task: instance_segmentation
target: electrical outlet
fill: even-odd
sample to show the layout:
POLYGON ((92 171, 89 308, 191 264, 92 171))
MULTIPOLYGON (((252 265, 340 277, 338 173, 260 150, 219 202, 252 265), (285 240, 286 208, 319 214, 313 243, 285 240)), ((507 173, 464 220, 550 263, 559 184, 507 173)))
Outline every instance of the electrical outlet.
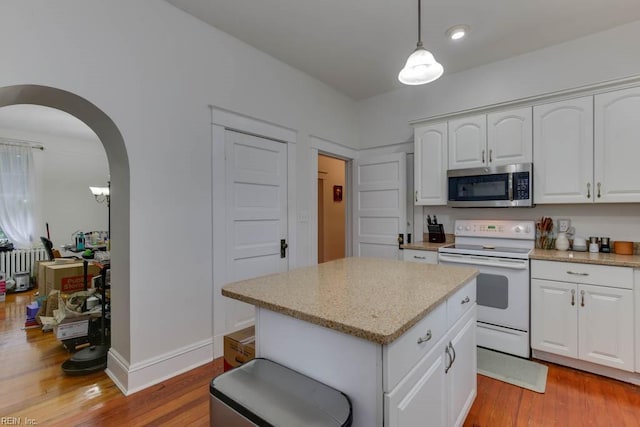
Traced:
POLYGON ((558 231, 561 232, 568 232, 568 231, 570 227, 570 223, 571 223, 570 219, 559 219, 558 222, 558 231))

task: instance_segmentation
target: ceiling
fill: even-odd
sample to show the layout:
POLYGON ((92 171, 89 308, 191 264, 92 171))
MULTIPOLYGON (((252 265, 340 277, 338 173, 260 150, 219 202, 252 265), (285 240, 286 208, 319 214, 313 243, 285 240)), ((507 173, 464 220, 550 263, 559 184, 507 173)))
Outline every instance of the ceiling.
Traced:
MULTIPOLYGON (((417 43, 417 0, 262 0, 167 0, 168 2, 211 25, 322 81, 356 100, 367 98, 402 86, 396 76, 417 43)), ((640 1, 633 0, 424 0, 422 6, 422 38, 426 49, 430 50, 445 69, 445 75, 503 59, 601 31, 640 19, 640 1), (453 42, 446 39, 445 31, 455 24, 468 24, 472 30, 465 40, 453 42)))
POLYGON ((42 136, 49 135, 64 138, 84 140, 98 141, 96 134, 84 123, 75 117, 65 112, 55 109, 47 107, 35 105, 20 104, 16 105, 5 106, 0 108, 0 129, 4 129, 37 134, 42 136))

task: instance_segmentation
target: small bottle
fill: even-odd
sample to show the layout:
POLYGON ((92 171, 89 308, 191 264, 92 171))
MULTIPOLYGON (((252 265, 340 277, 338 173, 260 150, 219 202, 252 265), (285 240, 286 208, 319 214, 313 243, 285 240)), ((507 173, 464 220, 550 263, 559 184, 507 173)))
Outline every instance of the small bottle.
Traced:
POLYGON ((77 236, 76 237, 76 249, 77 251, 84 250, 85 248, 85 237, 83 232, 79 232, 77 236))

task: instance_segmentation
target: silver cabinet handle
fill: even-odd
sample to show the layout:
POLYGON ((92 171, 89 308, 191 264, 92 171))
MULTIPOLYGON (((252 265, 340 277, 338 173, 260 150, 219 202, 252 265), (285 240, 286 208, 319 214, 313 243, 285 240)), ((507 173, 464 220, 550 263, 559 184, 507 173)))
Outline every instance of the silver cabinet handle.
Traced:
POLYGON ((485 151, 483 148, 482 153, 482 162, 484 165, 485 161, 485 151))
POLYGON ((419 337, 417 341, 418 344, 421 344, 430 340, 431 340, 432 337, 432 333, 430 329, 428 329, 424 337, 419 337))
POLYGON ((461 301, 461 305, 462 303, 463 305, 470 302, 470 298, 467 296, 461 301))
POLYGON ((418 202, 418 190, 416 190, 415 193, 415 202, 418 202))
POLYGON ((449 351, 449 346, 445 347, 445 354, 447 359, 445 362, 445 374, 448 373, 448 372, 451 367, 453 363, 450 352, 449 351))
POLYGON ((489 161, 491 164, 492 160, 492 149, 490 149, 489 152, 489 161))
POLYGON ((567 270, 567 274, 575 275, 580 276, 589 276, 589 273, 578 272, 568 271, 567 270))
POLYGON ((575 306, 575 289, 572 289, 571 292, 571 306, 575 306))
POLYGON ((601 198, 601 184, 599 181, 597 184, 597 197, 600 198, 601 198))
POLYGON ((581 307, 584 307, 585 306, 584 299, 585 291, 583 290, 580 291, 581 295, 581 307))
POLYGON ((415 259, 426 260, 426 257, 424 256, 420 256, 414 255, 413 258, 415 259))
POLYGON ((587 198, 590 199, 591 197, 591 192, 590 194, 591 187, 591 183, 587 183, 587 198))
POLYGON ((456 357, 456 353, 454 348, 451 342, 449 342, 449 347, 453 355, 452 361, 450 366, 451 366, 455 363, 456 357))

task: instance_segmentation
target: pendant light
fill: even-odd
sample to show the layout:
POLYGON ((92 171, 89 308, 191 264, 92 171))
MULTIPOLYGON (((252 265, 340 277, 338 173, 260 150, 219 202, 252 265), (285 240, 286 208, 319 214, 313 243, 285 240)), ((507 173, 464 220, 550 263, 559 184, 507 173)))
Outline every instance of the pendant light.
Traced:
POLYGON ((399 73, 398 78, 401 83, 409 85, 419 85, 428 83, 436 80, 443 74, 444 70, 442 65, 436 61, 433 55, 423 47, 421 36, 421 0, 418 0, 418 40, 416 49, 409 57, 404 67, 399 73))

